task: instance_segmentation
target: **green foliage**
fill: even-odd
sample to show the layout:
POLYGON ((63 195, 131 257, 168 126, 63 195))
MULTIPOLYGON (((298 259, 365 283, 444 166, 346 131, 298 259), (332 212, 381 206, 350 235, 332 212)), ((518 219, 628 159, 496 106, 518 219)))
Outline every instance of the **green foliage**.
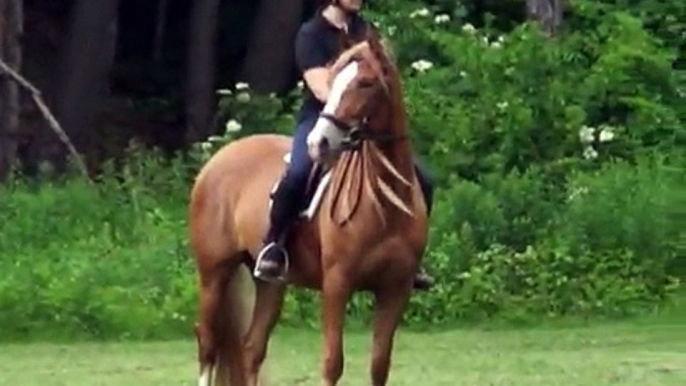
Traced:
POLYGON ((406 14, 375 15, 383 29, 389 34, 398 52, 398 62, 405 71, 407 100, 417 145, 422 152, 430 155, 440 179, 446 179, 452 172, 471 180, 493 173, 503 175, 514 169, 523 170, 532 165, 551 167, 583 163, 582 153, 591 158, 620 157, 630 159, 649 151, 674 149, 678 136, 685 135, 682 123, 683 90, 671 68, 675 56, 646 31, 637 19, 620 12, 603 15, 594 21, 598 24, 594 31, 574 31, 554 44, 532 25, 523 25, 506 35, 479 30, 468 24, 459 26, 449 21, 438 23, 440 16, 415 12, 416 16, 407 20, 406 14), (581 141, 580 133, 586 127, 593 128, 597 136, 603 127, 611 141, 595 138, 595 147, 581 141), (432 63, 431 69, 421 70, 421 63, 432 63))
POLYGON ((673 214, 684 186, 683 177, 671 171, 662 164, 645 161, 635 168, 623 162, 609 164, 598 172, 574 172, 567 186, 556 193, 551 186, 544 188, 534 171, 521 176, 509 175, 505 183, 477 185, 468 181, 456 181, 441 194, 432 226, 432 244, 426 261, 440 280, 436 290, 415 299, 409 316, 419 319, 429 318, 435 323, 464 318, 480 318, 517 313, 517 317, 577 315, 616 316, 638 313, 657 305, 677 287, 679 281, 667 268, 678 259, 678 240, 683 231, 679 221, 673 214))
POLYGON ((188 316, 193 314, 195 296, 194 279, 187 253, 185 233, 185 209, 178 199, 187 192, 180 163, 170 165, 153 155, 143 157, 133 156, 120 173, 107 172, 99 185, 91 185, 78 178, 72 178, 62 183, 43 183, 37 188, 21 181, 14 181, 4 187, 0 199, 0 269, 4 273, 0 285, 0 339, 59 334, 104 337, 158 337, 171 332, 187 332, 188 316))
MULTIPOLYGON (((475 18, 476 2, 420 1, 378 1, 368 14, 391 40, 402 74, 416 152, 429 159, 437 187, 425 266, 439 280, 434 290, 412 298, 405 321, 411 325, 441 324, 492 319, 526 322, 552 316, 613 317, 647 313, 665 302, 686 276, 686 254, 684 246, 684 160, 686 76, 682 73, 683 23, 671 23, 664 10, 683 16, 683 7, 648 1, 631 2, 640 8, 622 9, 628 2, 572 2, 563 34, 550 40, 530 24, 508 25, 493 1, 483 6, 496 13, 492 24, 486 16, 475 18)), ((225 129, 196 146, 187 158, 166 159, 134 148, 118 169, 108 168, 95 186, 72 177, 60 182, 33 183, 21 178, 6 184, 0 196, 0 323, 0 338, 47 334, 145 338, 189 335, 197 307, 195 273, 188 253, 185 220, 190 179, 201 164, 222 145, 244 135, 267 132, 292 133, 299 89, 283 97, 256 94, 240 83, 230 90, 220 90, 218 121, 225 129)), ((312 292, 293 289, 287 296, 282 319, 284 323, 318 325, 319 297, 312 292)), ((371 314, 372 298, 360 293, 349 306, 350 322, 367 323, 371 314)), ((503 10, 515 6, 513 1, 500 3, 503 10)))

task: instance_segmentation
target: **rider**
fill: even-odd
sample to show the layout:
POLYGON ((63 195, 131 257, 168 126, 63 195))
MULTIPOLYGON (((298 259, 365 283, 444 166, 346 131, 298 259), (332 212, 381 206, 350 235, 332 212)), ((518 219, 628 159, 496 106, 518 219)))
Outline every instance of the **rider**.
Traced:
MULTIPOLYGON (((297 66, 305 83, 303 104, 298 116, 289 166, 272 197, 272 205, 270 213, 270 228, 264 240, 264 246, 258 255, 254 273, 256 277, 269 281, 278 279, 284 274, 287 255, 282 245, 282 239, 291 223, 295 220, 304 203, 305 189, 313 162, 308 153, 306 139, 325 104, 329 91, 330 63, 336 59, 342 49, 341 42, 346 40, 350 43, 364 39, 367 23, 358 13, 363 0, 320 0, 321 5, 312 19, 303 24, 297 34, 295 45, 295 57, 297 66)), ((415 164, 419 181, 427 203, 427 208, 430 213, 432 197, 432 187, 425 171, 415 164)), ((426 273, 420 272, 415 277, 414 288, 425 289, 432 285, 433 279, 426 273)), ((339 62, 348 61, 343 57, 339 62)), ((339 65, 335 62, 332 67, 339 65)))

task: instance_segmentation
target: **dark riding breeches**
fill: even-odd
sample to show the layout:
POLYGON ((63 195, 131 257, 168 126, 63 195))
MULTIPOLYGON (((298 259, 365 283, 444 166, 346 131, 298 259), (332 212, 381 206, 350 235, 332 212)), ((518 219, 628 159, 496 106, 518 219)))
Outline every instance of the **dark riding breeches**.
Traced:
MULTIPOLYGON (((307 182, 314 163, 309 155, 306 141, 318 118, 318 114, 311 114, 299 119, 294 136, 289 165, 273 197, 273 206, 270 217, 271 228, 267 238, 270 242, 280 236, 301 209, 304 204, 307 182)), ((432 181, 425 167, 415 159, 415 167, 421 188, 426 201, 429 214, 432 206, 433 190, 432 181)))

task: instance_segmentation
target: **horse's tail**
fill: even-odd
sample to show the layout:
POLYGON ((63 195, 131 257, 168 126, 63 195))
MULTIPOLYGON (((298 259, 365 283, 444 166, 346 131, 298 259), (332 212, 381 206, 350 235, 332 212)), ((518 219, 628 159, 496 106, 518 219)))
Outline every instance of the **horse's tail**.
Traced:
POLYGON ((243 265, 236 267, 230 275, 226 285, 223 289, 215 326, 217 341, 216 351, 217 355, 214 370, 212 386, 248 386, 248 376, 246 372, 242 340, 250 324, 254 305, 255 294, 250 274, 243 265))

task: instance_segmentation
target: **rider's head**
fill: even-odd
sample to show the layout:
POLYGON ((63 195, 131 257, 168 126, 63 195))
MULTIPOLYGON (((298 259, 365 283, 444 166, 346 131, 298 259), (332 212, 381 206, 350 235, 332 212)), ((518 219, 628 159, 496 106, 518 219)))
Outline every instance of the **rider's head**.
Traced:
POLYGON ((363 0, 322 0, 321 2, 323 7, 330 6, 334 6, 349 14, 357 13, 362 7, 363 0))

